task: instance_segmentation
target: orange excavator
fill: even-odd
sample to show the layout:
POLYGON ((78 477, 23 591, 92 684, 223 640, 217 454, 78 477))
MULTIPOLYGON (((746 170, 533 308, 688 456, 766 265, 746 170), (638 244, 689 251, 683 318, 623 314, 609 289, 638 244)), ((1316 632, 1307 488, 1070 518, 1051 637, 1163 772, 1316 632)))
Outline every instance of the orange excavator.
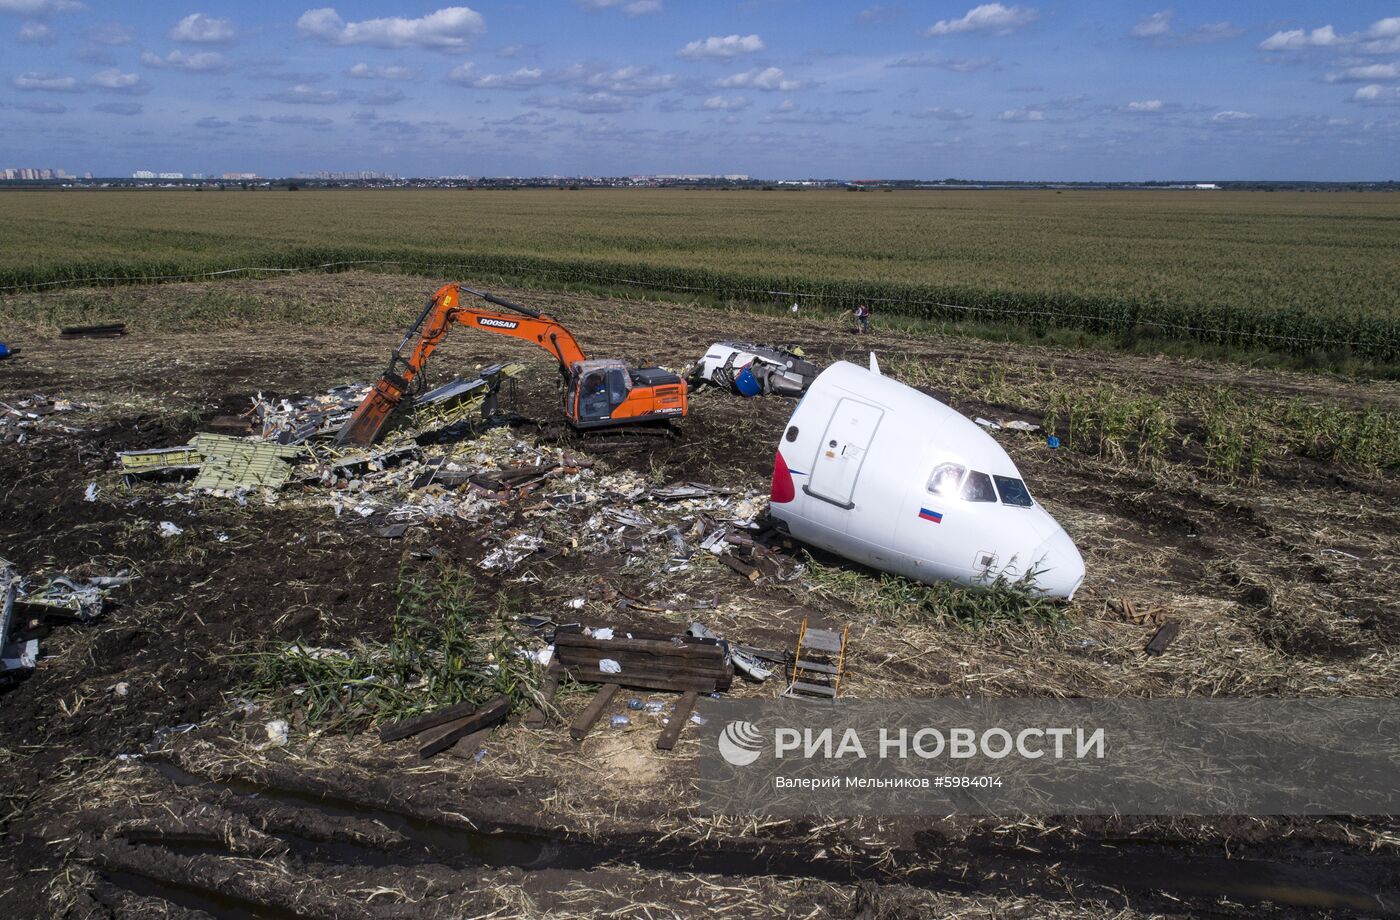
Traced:
POLYGON ((338 434, 337 443, 367 446, 374 442, 392 413, 408 395, 416 378, 425 371, 428 359, 455 323, 462 323, 478 329, 518 338, 538 345, 557 359, 564 382, 564 415, 577 430, 647 423, 684 417, 687 410, 687 386, 682 377, 658 367, 634 368, 616 359, 589 360, 569 330, 546 314, 455 283, 448 283, 434 294, 392 354, 388 368, 338 434), (465 293, 512 312, 467 308, 460 303, 465 293))

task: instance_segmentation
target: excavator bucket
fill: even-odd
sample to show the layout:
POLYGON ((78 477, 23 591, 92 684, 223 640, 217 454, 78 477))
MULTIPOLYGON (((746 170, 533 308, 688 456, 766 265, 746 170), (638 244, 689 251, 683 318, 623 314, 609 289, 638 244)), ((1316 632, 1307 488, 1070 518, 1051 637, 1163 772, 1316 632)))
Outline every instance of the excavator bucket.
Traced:
POLYGON ((390 416, 402 399, 406 386, 385 377, 380 379, 342 428, 337 436, 336 443, 342 445, 350 444, 366 447, 371 445, 378 437, 390 416))

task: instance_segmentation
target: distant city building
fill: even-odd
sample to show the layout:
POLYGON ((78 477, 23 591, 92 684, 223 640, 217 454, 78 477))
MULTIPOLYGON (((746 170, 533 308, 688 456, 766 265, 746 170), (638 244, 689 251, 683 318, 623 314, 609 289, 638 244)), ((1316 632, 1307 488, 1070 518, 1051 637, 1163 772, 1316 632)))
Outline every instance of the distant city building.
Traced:
POLYGON ((144 170, 138 170, 132 173, 132 178, 137 179, 153 179, 157 177, 156 173, 154 171, 144 170))
POLYGON ((157 178, 162 179, 185 179, 184 174, 180 172, 162 172, 158 174, 157 178))
POLYGON ((318 171, 314 172, 297 174, 294 178, 334 181, 395 181, 399 179, 398 174, 378 171, 318 171))
POLYGON ((221 175, 221 179, 226 180, 255 180, 260 178, 258 174, 250 172, 226 172, 221 175))
POLYGON ((64 177, 64 171, 60 170, 32 168, 6 168, 0 171, 0 178, 7 180, 38 180, 60 178, 64 177))

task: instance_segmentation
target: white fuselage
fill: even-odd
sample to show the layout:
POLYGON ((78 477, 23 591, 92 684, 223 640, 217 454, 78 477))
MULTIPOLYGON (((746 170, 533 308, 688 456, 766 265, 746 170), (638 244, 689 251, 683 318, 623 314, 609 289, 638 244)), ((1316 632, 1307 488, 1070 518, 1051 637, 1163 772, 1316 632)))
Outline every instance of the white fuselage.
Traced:
POLYGON ((1001 576, 1014 580, 1033 572, 1035 587, 1049 596, 1070 599, 1084 578, 1084 563, 1076 547, 1054 518, 1030 497, 1012 460, 991 436, 952 408, 902 383, 848 362, 838 362, 821 373, 796 408, 780 441, 775 463, 771 512, 795 538, 870 566, 924 582, 948 580, 976 586, 1001 576))

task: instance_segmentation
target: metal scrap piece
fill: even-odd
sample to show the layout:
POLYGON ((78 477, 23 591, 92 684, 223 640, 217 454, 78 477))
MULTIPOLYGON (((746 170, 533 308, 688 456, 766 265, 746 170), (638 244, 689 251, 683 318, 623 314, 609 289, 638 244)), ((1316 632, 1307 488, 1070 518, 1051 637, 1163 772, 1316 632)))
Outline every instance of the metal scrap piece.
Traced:
POLYGON ((204 459, 193 487, 197 489, 228 490, 262 487, 276 489, 284 485, 292 475, 292 465, 286 461, 298 458, 302 452, 301 447, 253 441, 216 434, 198 434, 191 443, 204 459))
POLYGON ((151 450, 126 451, 118 453, 117 456, 122 472, 127 475, 148 475, 174 470, 192 470, 198 468, 203 459, 201 453, 192 445, 151 450))

